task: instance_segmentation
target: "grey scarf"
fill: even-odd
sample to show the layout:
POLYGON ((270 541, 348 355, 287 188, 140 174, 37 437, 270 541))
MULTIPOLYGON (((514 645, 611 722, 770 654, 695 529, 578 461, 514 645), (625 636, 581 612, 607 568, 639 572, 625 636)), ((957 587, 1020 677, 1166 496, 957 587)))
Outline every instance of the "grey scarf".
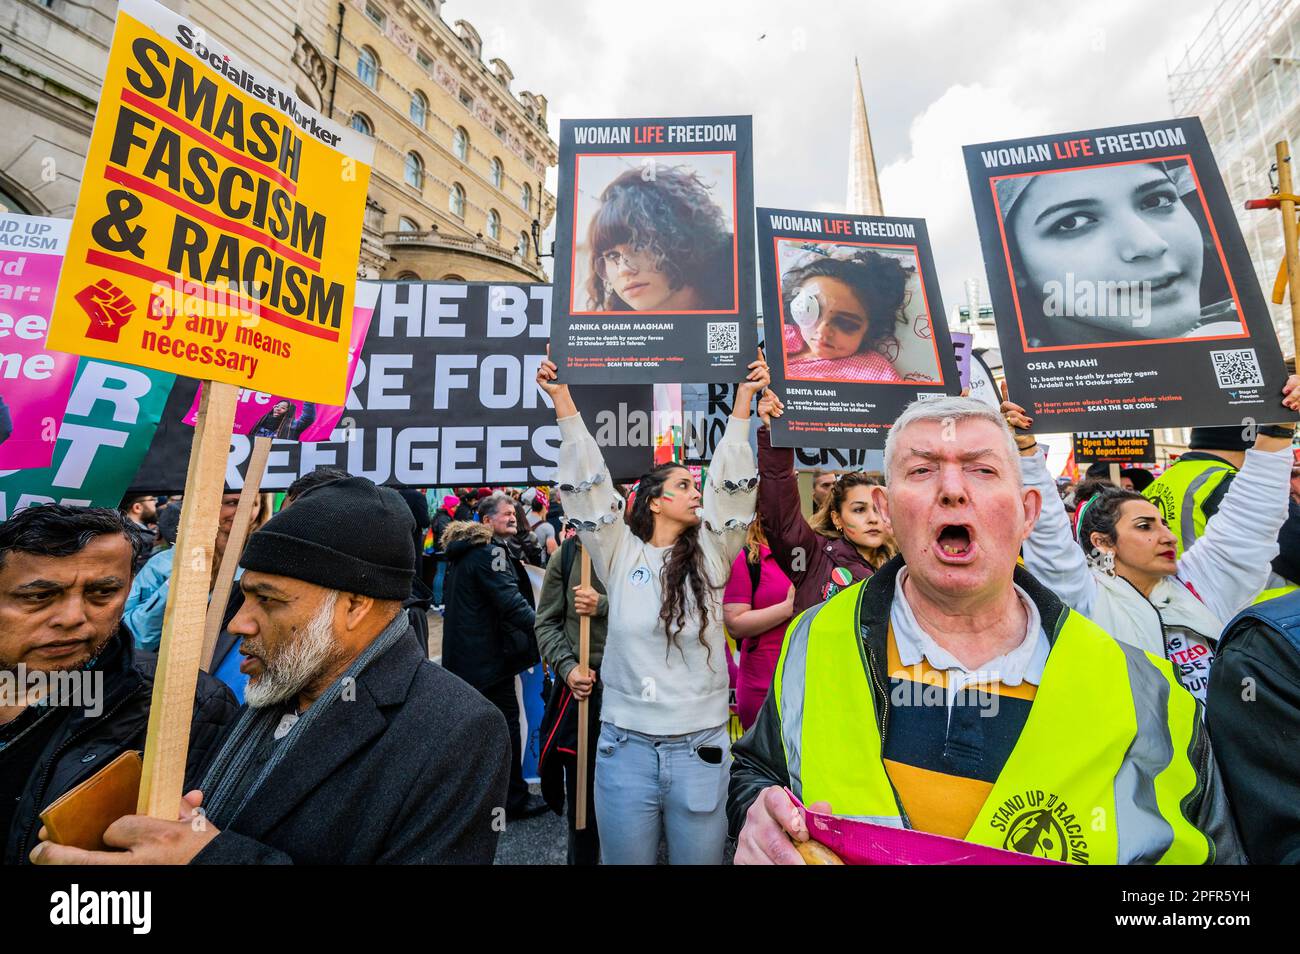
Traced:
POLYGON ((235 818, 303 734, 309 730, 340 697, 345 686, 351 686, 364 669, 405 635, 409 627, 408 614, 402 609, 394 619, 308 709, 297 721, 245 791, 237 805, 232 801, 253 756, 281 722, 280 706, 256 708, 247 705, 210 766, 200 787, 204 794, 204 809, 209 820, 218 828, 224 828, 235 818))

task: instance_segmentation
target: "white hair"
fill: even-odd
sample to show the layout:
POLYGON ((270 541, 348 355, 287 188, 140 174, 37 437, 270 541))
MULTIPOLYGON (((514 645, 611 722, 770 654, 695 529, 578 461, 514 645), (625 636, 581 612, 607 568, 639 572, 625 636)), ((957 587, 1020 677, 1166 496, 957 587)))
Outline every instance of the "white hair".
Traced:
POLYGON ((947 424, 967 420, 985 420, 995 425, 1004 437, 1005 448, 1015 480, 1020 483, 1022 479, 1019 464, 1019 454, 1012 432, 998 409, 976 398, 956 396, 942 396, 937 398, 917 400, 908 405, 890 428, 884 450, 884 467, 886 484, 890 481, 900 435, 908 427, 916 422, 931 421, 947 424))
POLYGON ((339 591, 332 590, 327 593, 315 614, 293 641, 264 662, 265 670, 258 678, 249 680, 245 688, 245 701, 252 709, 280 704, 297 695, 329 665, 336 660, 339 650, 334 641, 333 618, 339 591))

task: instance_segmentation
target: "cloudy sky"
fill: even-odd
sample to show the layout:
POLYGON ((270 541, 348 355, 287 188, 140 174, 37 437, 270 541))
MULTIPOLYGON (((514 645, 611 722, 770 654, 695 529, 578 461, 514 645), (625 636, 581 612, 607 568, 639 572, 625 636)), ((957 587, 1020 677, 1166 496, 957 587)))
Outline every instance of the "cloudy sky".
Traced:
POLYGON ((448 24, 463 16, 484 35, 484 60, 501 55, 516 73, 515 87, 546 94, 553 138, 561 118, 753 114, 755 135, 755 199, 757 205, 835 211, 845 203, 854 56, 860 63, 886 213, 927 219, 947 310, 965 302, 964 281, 984 276, 960 146, 969 143, 1161 119, 1172 115, 1167 74, 1208 21, 1216 0, 1185 0, 1181 4, 1020 0, 922 0, 887 4, 877 1, 788 3, 771 0, 661 0, 655 3, 617 3, 610 0, 551 0, 526 4, 511 0, 448 0, 442 14, 448 24))

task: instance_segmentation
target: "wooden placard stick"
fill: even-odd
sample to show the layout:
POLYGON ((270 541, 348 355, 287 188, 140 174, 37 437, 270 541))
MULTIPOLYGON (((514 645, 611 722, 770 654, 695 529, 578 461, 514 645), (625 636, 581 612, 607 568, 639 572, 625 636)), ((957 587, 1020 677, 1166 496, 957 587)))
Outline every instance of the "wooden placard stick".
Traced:
POLYGON ((1109 463, 1109 478, 1112 484, 1116 487, 1121 487, 1121 468, 1119 463, 1109 463))
POLYGON ((177 554, 169 587, 148 723, 137 813, 174 821, 181 802, 195 692, 202 650, 217 526, 238 390, 232 385, 206 381, 197 416, 176 543, 177 554))
MULTIPOLYGON (((575 830, 584 830, 587 824, 588 756, 588 717, 590 698, 590 692, 587 697, 579 700, 577 734, 577 768, 575 797, 577 801, 575 816, 575 830)), ((579 670, 584 675, 589 674, 590 638, 591 616, 579 615, 580 644, 579 649, 579 670)), ((585 589, 591 586, 591 561, 589 552, 584 545, 581 554, 581 568, 580 572, 581 586, 585 589)))
POLYGON ((253 443, 236 511, 208 606, 201 663, 202 671, 212 672, 213 656, 220 633, 236 570, 247 538, 251 515, 254 507, 260 505, 260 488, 273 440, 271 437, 255 437, 253 443))
POLYGON ((1300 350, 1300 244, 1297 237, 1296 204, 1293 198, 1293 181, 1289 143, 1286 139, 1275 143, 1275 150, 1278 172, 1279 195, 1285 246, 1294 347, 1300 350))

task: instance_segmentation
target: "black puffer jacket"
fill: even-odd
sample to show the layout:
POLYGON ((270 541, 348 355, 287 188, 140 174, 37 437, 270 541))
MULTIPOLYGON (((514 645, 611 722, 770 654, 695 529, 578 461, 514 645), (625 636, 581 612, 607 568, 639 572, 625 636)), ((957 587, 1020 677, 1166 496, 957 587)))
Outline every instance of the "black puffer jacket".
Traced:
POLYGON ((535 606, 527 573, 509 545, 495 542, 489 525, 471 522, 452 522, 445 531, 442 543, 448 564, 444 588, 445 614, 443 632, 442 666, 480 690, 522 671, 540 661, 534 630, 535 606))
MULTIPOLYGON (((10 831, 5 835, 4 864, 26 864, 40 828, 39 814, 45 807, 127 750, 143 750, 158 656, 134 649, 131 634, 123 627, 101 654, 104 674, 102 707, 93 718, 74 706, 62 710, 58 717, 62 720, 45 748, 16 808, 10 831)), ((184 790, 194 788, 226 727, 235 720, 239 708, 231 691, 219 680, 200 671, 196 692, 184 790)))
POLYGON ((1218 760, 1249 860, 1257 864, 1300 864, 1300 765, 1294 755, 1300 748, 1300 591, 1250 606, 1225 627, 1210 674, 1206 706, 1208 728, 1215 742, 1218 760))

